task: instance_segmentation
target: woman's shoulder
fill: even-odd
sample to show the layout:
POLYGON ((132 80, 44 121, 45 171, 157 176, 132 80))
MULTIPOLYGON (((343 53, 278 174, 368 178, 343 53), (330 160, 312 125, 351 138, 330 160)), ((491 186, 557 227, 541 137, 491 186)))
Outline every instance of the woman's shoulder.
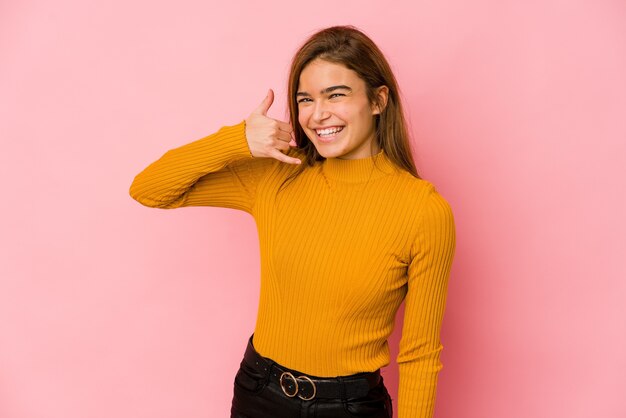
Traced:
POLYGON ((434 206, 445 207, 451 207, 448 201, 441 192, 434 181, 427 179, 415 177, 407 171, 402 170, 402 172, 398 174, 398 181, 402 182, 403 195, 412 205, 422 207, 434 206))
POLYGON ((424 194, 428 194, 433 192, 437 192, 435 185, 432 181, 420 177, 416 177, 411 173, 406 170, 402 169, 398 169, 395 177, 398 181, 402 183, 404 187, 408 188, 412 192, 420 195, 424 194))

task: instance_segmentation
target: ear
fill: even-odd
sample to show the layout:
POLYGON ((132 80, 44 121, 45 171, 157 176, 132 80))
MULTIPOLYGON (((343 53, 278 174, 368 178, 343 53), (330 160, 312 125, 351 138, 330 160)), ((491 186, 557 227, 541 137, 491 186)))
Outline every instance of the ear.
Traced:
POLYGON ((372 109, 372 115, 376 115, 381 113, 386 107, 388 100, 388 96, 389 90, 387 86, 383 85, 383 86, 378 87, 376 92, 377 102, 373 104, 372 109))

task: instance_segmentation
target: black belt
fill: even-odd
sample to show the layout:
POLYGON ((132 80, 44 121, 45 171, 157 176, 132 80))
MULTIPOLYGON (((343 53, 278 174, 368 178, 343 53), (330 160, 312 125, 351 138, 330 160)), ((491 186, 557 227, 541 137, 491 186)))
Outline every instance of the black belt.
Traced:
POLYGON ((332 398, 345 399, 365 397, 371 389, 379 384, 381 375, 379 370, 332 378, 326 378, 309 375, 281 366, 271 359, 261 356, 255 349, 253 345, 253 336, 250 336, 243 360, 251 367, 266 375, 270 382, 279 386, 287 397, 293 397, 297 396, 301 399, 306 400, 317 398, 332 399, 332 398))

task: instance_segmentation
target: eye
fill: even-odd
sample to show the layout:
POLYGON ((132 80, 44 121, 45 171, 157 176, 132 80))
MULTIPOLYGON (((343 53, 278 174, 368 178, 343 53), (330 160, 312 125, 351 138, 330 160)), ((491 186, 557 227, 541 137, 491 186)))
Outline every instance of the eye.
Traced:
POLYGON ((338 93, 333 93, 329 96, 331 99, 334 98, 335 96, 339 97, 337 96, 345 96, 344 94, 338 93))
POLYGON ((310 101, 312 99, 308 98, 304 98, 297 100, 297 103, 302 103, 306 101, 310 101))

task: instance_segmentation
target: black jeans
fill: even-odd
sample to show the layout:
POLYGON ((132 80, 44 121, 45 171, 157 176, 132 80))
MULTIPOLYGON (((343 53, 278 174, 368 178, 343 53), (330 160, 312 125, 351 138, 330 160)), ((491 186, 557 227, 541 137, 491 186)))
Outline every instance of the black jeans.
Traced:
MULTIPOLYGON (((378 383, 369 388, 360 386, 358 394, 353 396, 345 394, 345 389, 340 390, 344 394, 333 398, 320 398, 316 396, 309 400, 301 399, 311 397, 312 393, 302 394, 298 396, 289 397, 277 379, 276 374, 277 367, 285 371, 289 371, 293 376, 303 376, 315 377, 287 368, 276 363, 272 360, 261 356, 254 349, 251 336, 243 359, 234 381, 234 394, 231 410, 231 418, 349 418, 353 417, 372 418, 392 418, 392 401, 384 382, 378 371, 373 373, 363 373, 335 378, 323 378, 327 380, 336 380, 355 389, 354 383, 356 378, 364 376, 376 376, 378 383)), ((302 380, 301 385, 308 384, 306 380, 302 380)))

